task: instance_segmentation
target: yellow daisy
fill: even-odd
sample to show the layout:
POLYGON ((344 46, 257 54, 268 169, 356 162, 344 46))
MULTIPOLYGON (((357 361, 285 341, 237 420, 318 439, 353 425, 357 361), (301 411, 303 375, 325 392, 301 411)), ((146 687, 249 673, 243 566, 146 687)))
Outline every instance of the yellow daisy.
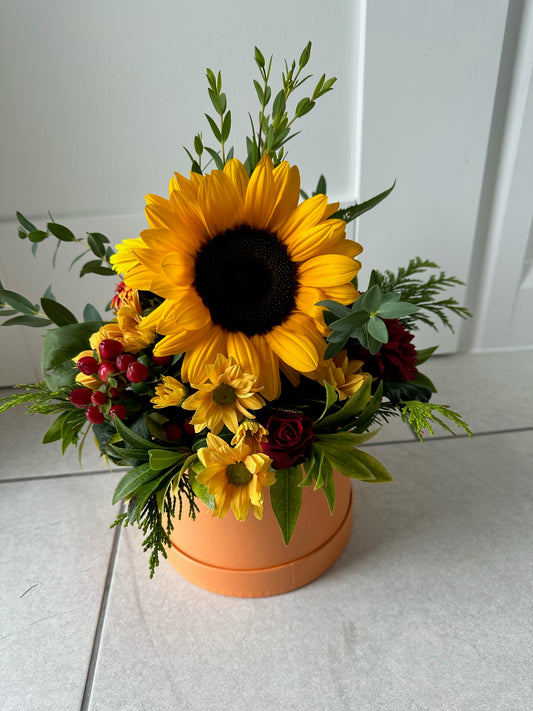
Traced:
POLYGON ((156 396, 150 400, 156 410, 168 407, 177 407, 181 405, 186 397, 187 391, 184 385, 179 381, 171 376, 166 376, 162 375, 160 384, 156 385, 155 390, 156 396))
POLYGON ((366 381, 371 378, 371 374, 361 371, 364 364, 362 360, 349 360, 345 349, 333 358, 323 362, 319 368, 312 374, 306 374, 322 383, 326 381, 337 389, 339 401, 345 400, 359 390, 366 381))
POLYGON ((262 452, 261 442, 266 442, 268 439, 268 430, 256 421, 248 420, 243 420, 238 427, 235 435, 230 442, 234 446, 243 442, 250 446, 253 453, 262 452))
POLYGON ((208 493, 215 497, 215 506, 213 515, 222 519, 231 508, 237 520, 245 521, 251 504, 256 518, 262 519, 264 497, 263 488, 274 483, 275 475, 269 468, 272 460, 266 454, 253 452, 249 445, 243 442, 232 448, 218 436, 208 432, 207 439, 207 447, 198 450, 199 459, 206 468, 197 475, 197 480, 208 487, 208 493))
POLYGON ((326 195, 316 195, 298 205, 300 181, 298 169, 284 162, 275 167, 266 155, 250 176, 238 159, 228 160, 223 171, 215 170, 204 176, 191 173, 190 180, 177 173, 171 181, 169 199, 148 195, 146 211, 149 227, 136 239, 129 239, 120 244, 111 262, 129 287, 153 292, 166 300, 142 321, 141 328, 154 329, 164 337, 156 344, 155 354, 161 356, 185 352, 181 374, 184 382, 202 382, 205 378, 205 364, 214 362, 217 353, 234 357, 247 373, 254 373, 266 399, 272 400, 280 395, 280 366, 284 364, 302 374, 317 368, 325 349, 324 335, 327 331, 317 302, 328 298, 348 305, 356 299, 357 293, 351 282, 361 266, 354 258, 363 249, 356 243, 345 238, 345 221, 330 218, 338 207, 337 203, 329 204, 326 195))
POLYGON ((261 408, 265 403, 262 397, 257 393, 256 382, 256 376, 244 372, 238 363, 232 358, 218 353, 214 364, 207 364, 206 369, 208 382, 193 386, 199 391, 188 397, 182 404, 183 409, 195 410, 191 422, 198 433, 206 427, 217 435, 225 424, 232 432, 236 433, 239 421, 246 417, 252 419, 256 417, 248 410, 256 410, 261 408))

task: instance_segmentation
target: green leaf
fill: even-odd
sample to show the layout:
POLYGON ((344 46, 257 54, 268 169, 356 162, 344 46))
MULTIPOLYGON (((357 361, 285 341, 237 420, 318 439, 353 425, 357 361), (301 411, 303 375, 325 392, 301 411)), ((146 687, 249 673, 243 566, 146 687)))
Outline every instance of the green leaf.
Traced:
POLYGON ((254 57, 255 61, 259 68, 263 69, 265 66, 265 59, 262 53, 257 46, 254 49, 254 57))
POLYGON ((299 101, 296 108, 295 117, 299 118, 303 116, 307 113, 310 112, 315 105, 315 103, 308 98, 304 98, 299 101))
POLYGON ((77 323, 77 320, 70 310, 56 301, 48 298, 43 297, 41 300, 41 305, 46 315, 50 318, 52 322, 59 326, 63 326, 77 323))
POLYGON ((433 394, 438 392, 434 384, 429 377, 418 371, 416 375, 412 382, 418 385, 429 388, 433 394))
POLYGON ((425 349, 417 350, 416 359, 416 364, 418 365, 422 364, 428 360, 437 349, 438 345, 433 347, 429 347, 425 349))
POLYGON ((87 237, 87 242, 91 250, 95 255, 101 259, 105 259, 106 249, 106 244, 110 241, 105 237, 97 233, 89 233, 87 237))
POLYGON ((326 184, 326 180, 324 175, 320 175, 314 195, 321 194, 326 195, 326 191, 327 189, 326 184))
POLYGON ((317 302, 316 306, 317 305, 326 308, 338 318, 339 320, 346 317, 352 313, 349 308, 337 302, 328 300, 317 302))
MULTIPOLYGON (((384 466, 374 457, 360 450, 353 448, 347 448, 329 449, 324 449, 325 455, 335 469, 341 474, 347 477, 374 483, 379 483, 388 481, 392 481, 392 479, 384 466)), ((315 442, 315 446, 319 449, 319 445, 315 442)))
POLYGON ((371 378, 369 377, 358 390, 349 397, 341 409, 337 412, 326 416, 320 423, 320 429, 324 428, 329 429, 332 427, 340 427, 345 422, 355 419, 356 415, 363 411, 370 399, 371 387, 371 378))
POLYGON ((52 299, 50 300, 57 301, 57 299, 56 298, 52 291, 52 287, 50 286, 48 286, 44 294, 43 293, 43 298, 52 299))
POLYGON ((89 348, 89 339, 92 334, 99 330, 102 324, 100 321, 72 324, 47 331, 44 336, 41 363, 43 371, 49 370, 73 358, 80 352, 89 348))
POLYGON ((387 328, 384 322, 380 317, 376 316, 370 316, 367 326, 369 334, 378 341, 382 344, 388 343, 389 338, 387 328))
POLYGON ((203 468, 199 461, 198 464, 190 468, 188 474, 189 481, 192 489, 195 494, 209 509, 214 510, 215 506, 215 497, 209 494, 207 486, 201 483, 197 479, 197 475, 203 468))
POLYGON ((143 463, 126 473, 126 474, 119 482, 114 493, 112 503, 114 504, 133 493, 144 484, 152 480, 157 476, 157 472, 153 471, 148 463, 143 463))
POLYGON ((109 276, 116 276, 116 272, 112 269, 103 265, 101 260, 91 260, 82 266, 80 273, 80 277, 84 276, 85 274, 92 273, 100 275, 109 276))
POLYGON ((205 149, 209 154, 214 161, 216 166, 218 170, 223 170, 224 165, 221 157, 219 153, 218 153, 214 150, 206 146, 205 149))
POLYGON ((383 395, 383 381, 380 381, 372 398, 368 404, 360 414, 357 421, 357 425, 354 431, 358 433, 364 432, 371 424, 374 419, 375 414, 379 411, 383 395))
POLYGON ((304 68, 307 64, 310 58, 311 53, 312 43, 311 44, 310 40, 302 52, 299 59, 299 65, 300 69, 304 68))
POLYGON ((221 134, 222 141, 226 141, 229 137, 231 129, 231 111, 228 111, 224 117, 221 134))
POLYGON ((20 224, 23 228, 29 232, 35 231, 37 230, 36 226, 32 223, 19 212, 17 210, 16 215, 18 220, 20 224))
POLYGON ((70 229, 62 225, 55 222, 49 222, 47 226, 48 231, 61 241, 71 242, 76 240, 75 236, 70 229))
POLYGON ((52 321, 38 316, 22 315, 9 319, 1 324, 3 326, 16 326, 18 325, 32 327, 44 327, 50 325, 52 321))
POLYGON ((155 448, 154 442, 148 440, 135 433, 132 429, 128 428, 119 418, 115 418, 114 422, 117 432, 126 443, 134 447, 142 449, 151 450, 155 448))
POLYGON ((172 466, 182 460, 183 460, 183 454, 171 450, 155 449, 149 450, 149 459, 150 467, 155 471, 162 471, 172 466))
POLYGON ((325 456, 321 456, 319 463, 319 475, 315 486, 315 490, 321 488, 326 498, 331 515, 334 509, 336 493, 333 471, 333 467, 329 461, 325 456))
POLYGON ((272 114, 273 118, 283 114, 285 112, 286 104, 285 97, 285 93, 283 89, 278 92, 275 98, 272 109, 272 114))
POLYGON ((293 533, 298 518, 302 503, 302 489, 299 485, 302 479, 301 465, 276 471, 276 481, 270 486, 270 494, 272 507, 275 515, 278 522, 286 545, 288 545, 293 533))
POLYGON ((371 439, 379 432, 379 428, 373 431, 361 433, 347 432, 343 432, 341 431, 317 435, 315 442, 322 448, 329 451, 334 451, 340 448, 346 448, 355 447, 371 439))
POLYGON ((34 305, 27 299, 23 296, 15 292, 3 289, 0 289, 0 303, 7 304, 18 311, 28 315, 36 315, 39 311, 38 307, 34 305))
POLYGON ((210 125, 212 131, 214 135, 217 142, 221 142, 221 133, 219 128, 212 117, 211 117, 207 114, 205 114, 206 117, 210 125))
POLYGON ((395 187, 396 182, 395 180, 390 188, 372 198, 362 203, 351 206, 340 210, 333 214, 330 219, 341 219, 347 222, 350 222, 377 205, 389 195, 395 187))
POLYGON ((44 231, 39 230, 35 230, 31 232, 27 234, 27 236, 30 242, 35 243, 41 242, 48 238, 48 233, 44 231))
POLYGON ((42 444, 45 444, 57 441, 61 438, 61 435, 63 424, 70 413, 68 411, 63 413, 57 417, 49 428, 45 433, 42 440, 42 444))
POLYGON ((55 391, 61 387, 74 385, 75 379, 79 372, 73 361, 66 361, 66 362, 54 368, 55 369, 43 375, 44 382, 50 390, 55 391))
POLYGON ((148 450, 141 448, 124 447, 116 446, 113 444, 108 443, 105 448, 106 453, 120 460, 126 460, 147 462, 149 458, 148 450))
MULTIPOLYGON (((168 474, 166 473, 154 479, 153 479, 138 487, 135 491, 135 503, 132 511, 130 511, 129 516, 130 521, 139 523, 144 508, 150 498, 159 490, 162 484, 168 481, 168 474)), ((165 490, 167 488, 165 484, 165 490)))
POLYGON ((102 318, 96 308, 92 304, 88 304, 84 307, 83 316, 84 321, 102 321, 102 318))
POLYGON ((203 145, 202 141, 201 134, 199 134, 194 137, 194 149, 197 154, 200 155, 203 153, 203 145))
POLYGON ((379 315, 383 318, 388 319, 395 319, 410 315, 418 311, 418 307, 415 305, 407 302, 395 301, 387 301, 382 303, 378 310, 379 315))
POLYGON ((316 421, 316 423, 320 422, 325 416, 327 412, 330 408, 338 399, 338 395, 336 389, 328 382, 324 380, 324 386, 326 390, 326 401, 324 409, 321 415, 316 421))

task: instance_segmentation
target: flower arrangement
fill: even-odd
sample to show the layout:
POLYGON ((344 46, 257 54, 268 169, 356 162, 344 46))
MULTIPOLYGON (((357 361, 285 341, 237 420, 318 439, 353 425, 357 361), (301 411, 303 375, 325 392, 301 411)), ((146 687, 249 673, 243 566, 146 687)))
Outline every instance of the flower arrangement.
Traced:
POLYGON ((34 255, 40 242, 50 238, 82 246, 90 257, 79 273, 121 277, 104 316, 87 304, 81 321, 48 290, 37 305, 14 291, 0 289, 0 313, 5 325, 45 326, 42 357, 43 380, 4 400, 0 411, 25 402, 29 410, 56 416, 42 442, 62 441, 63 453, 69 445, 81 446, 91 430, 106 461, 129 468, 116 487, 114 502, 126 501, 113 525, 138 525, 144 533, 151 575, 167 548, 175 516, 195 516, 201 499, 217 516, 262 517, 264 500, 269 496, 285 542, 289 542, 300 511, 303 486, 322 491, 332 512, 336 500, 333 472, 369 483, 392 480, 384 466, 360 446, 393 416, 400 416, 422 438, 436 423, 448 430, 454 424, 471 434, 458 413, 429 401, 436 387, 419 369, 435 349, 416 350, 412 336, 420 323, 452 327, 447 315, 469 316, 454 298, 440 298, 443 290, 461 282, 440 272, 434 263, 415 258, 395 273, 373 271, 363 292, 357 283, 362 247, 346 237, 346 225, 385 199, 394 186, 365 202, 342 209, 328 199, 323 175, 311 196, 301 191, 299 169, 286 161, 287 144, 295 135, 293 127, 336 82, 322 74, 311 93, 289 110, 295 92, 312 77, 303 75, 312 51, 310 42, 296 61, 285 63, 280 90, 272 95, 271 64, 256 47, 255 60, 260 78, 253 81, 260 107, 241 163, 228 146, 232 123, 220 74, 207 69, 208 91, 215 115, 205 115, 216 147, 209 147, 200 133, 194 137, 189 178, 176 172, 170 181, 169 198, 147 195, 147 229, 113 249, 104 235, 92 232, 79 239, 65 226, 52 221, 41 230, 18 212, 19 237, 30 241, 34 255))

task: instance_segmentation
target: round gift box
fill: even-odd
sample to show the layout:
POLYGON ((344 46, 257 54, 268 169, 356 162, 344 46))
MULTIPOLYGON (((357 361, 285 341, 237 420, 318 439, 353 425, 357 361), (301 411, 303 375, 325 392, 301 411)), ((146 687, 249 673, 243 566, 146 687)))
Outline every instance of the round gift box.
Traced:
POLYGON ((351 480, 334 472, 336 495, 334 510, 332 515, 323 492, 309 487, 303 487, 303 499, 299 517, 289 544, 285 545, 279 526, 271 507, 269 495, 266 490, 263 518, 257 521, 251 509, 245 522, 236 521, 231 510, 222 520, 214 516, 209 508, 199 501, 200 511, 194 520, 184 516, 181 520, 175 519, 168 556, 169 563, 184 577, 199 587, 224 595, 240 597, 266 597, 291 591, 316 579, 337 560, 349 540, 353 518, 352 489, 351 480))

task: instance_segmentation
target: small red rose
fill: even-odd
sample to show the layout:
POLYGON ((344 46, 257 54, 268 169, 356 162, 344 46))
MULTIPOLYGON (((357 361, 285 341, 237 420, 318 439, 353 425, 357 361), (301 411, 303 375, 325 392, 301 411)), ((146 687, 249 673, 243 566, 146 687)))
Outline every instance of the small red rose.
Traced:
POLYGON ((268 441, 260 443, 263 450, 272 460, 273 467, 277 469, 283 469, 294 465, 305 453, 315 439, 312 427, 313 419, 301 413, 282 411, 278 411, 270 417, 265 425, 268 431, 268 441))

